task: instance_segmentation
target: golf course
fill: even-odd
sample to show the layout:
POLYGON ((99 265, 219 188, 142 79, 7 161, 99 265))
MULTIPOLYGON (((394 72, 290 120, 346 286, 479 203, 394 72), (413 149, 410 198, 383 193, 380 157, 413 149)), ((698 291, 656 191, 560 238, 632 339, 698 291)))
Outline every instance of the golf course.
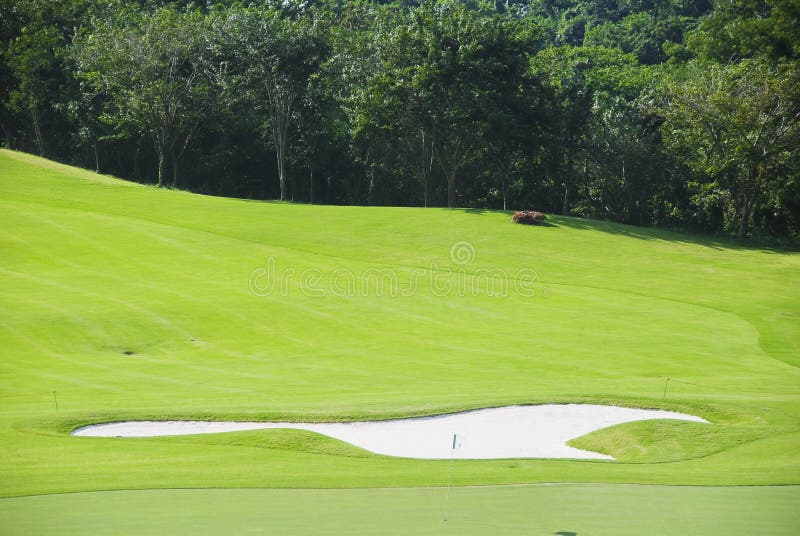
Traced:
POLYGON ((800 252, 730 240, 549 214, 546 226, 514 225, 509 211, 465 209, 328 206, 213 197, 119 180, 19 152, 0 150, 0 534, 333 534, 791 535, 800 528, 800 252), (128 421, 216 421, 333 423, 433 416, 478 409, 542 404, 588 404, 679 412, 709 421, 643 420, 602 428, 569 441, 570 446, 614 459, 528 458, 476 459, 418 459, 381 455, 305 429, 269 429, 156 437, 75 437, 70 432, 87 425, 128 421))

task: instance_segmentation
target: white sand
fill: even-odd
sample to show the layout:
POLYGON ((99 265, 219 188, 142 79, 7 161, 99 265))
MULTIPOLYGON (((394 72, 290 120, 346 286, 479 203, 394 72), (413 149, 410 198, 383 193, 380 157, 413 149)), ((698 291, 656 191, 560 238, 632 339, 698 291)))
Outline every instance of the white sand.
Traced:
POLYGON ((627 422, 656 419, 673 419, 708 423, 700 417, 668 411, 635 409, 612 406, 580 404, 513 406, 485 409, 432 417, 346 423, 280 423, 181 421, 133 421, 86 426, 73 431, 72 435, 100 437, 148 437, 214 433, 264 429, 287 428, 311 431, 335 438, 372 452, 391 456, 428 459, 456 458, 461 459, 539 458, 614 459, 609 456, 566 446, 566 442, 596 430, 627 422), (453 434, 457 434, 457 448, 452 452, 453 434))

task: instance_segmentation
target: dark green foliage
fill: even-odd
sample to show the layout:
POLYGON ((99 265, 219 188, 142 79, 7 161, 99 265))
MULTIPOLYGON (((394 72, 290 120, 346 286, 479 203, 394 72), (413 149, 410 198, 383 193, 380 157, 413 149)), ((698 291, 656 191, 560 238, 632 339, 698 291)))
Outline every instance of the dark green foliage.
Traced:
POLYGON ((536 206, 550 212, 711 232, 796 239, 800 236, 800 157, 798 153, 800 11, 795 0, 616 0, 509 0, 504 2, 440 0, 341 0, 233 2, 52 0, 0 0, 0 142, 139 181, 153 181, 212 194, 329 203, 480 207, 506 209, 536 206))

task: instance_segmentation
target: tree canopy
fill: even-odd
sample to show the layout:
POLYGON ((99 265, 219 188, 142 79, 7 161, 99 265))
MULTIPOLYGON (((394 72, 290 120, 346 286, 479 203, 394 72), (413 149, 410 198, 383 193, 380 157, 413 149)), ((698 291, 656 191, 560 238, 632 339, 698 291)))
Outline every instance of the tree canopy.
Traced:
POLYGON ((800 37, 800 11, 793 0, 577 0, 469 0, 260 0, 245 4, 232 1, 0 0, 0 141, 6 145, 135 180, 214 194, 305 202, 527 209, 732 235, 800 240, 800 37))

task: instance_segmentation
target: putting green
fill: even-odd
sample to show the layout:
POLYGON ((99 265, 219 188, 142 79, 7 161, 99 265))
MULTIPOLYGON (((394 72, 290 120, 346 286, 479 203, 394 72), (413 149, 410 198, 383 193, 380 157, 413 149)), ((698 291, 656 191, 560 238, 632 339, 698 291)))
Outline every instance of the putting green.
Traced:
POLYGON ((510 487, 454 488, 449 495, 448 520, 444 522, 445 489, 299 490, 164 490, 102 492, 0 499, 0 529, 6 535, 105 534, 279 534, 283 535, 326 534, 371 535, 442 534, 475 535, 579 535, 639 536, 644 533, 665 536, 695 534, 706 536, 794 535, 800 523, 800 510, 796 509, 799 487, 688 487, 584 484, 564 484, 510 487))
POLYGON ((446 483, 448 462, 385 458, 307 432, 278 430, 187 437, 119 440, 69 437, 68 431, 81 424, 130 419, 173 419, 334 421, 409 416, 524 403, 579 402, 665 409, 706 417, 712 424, 661 421, 624 424, 577 439, 572 446, 608 453, 618 461, 518 460, 456 461, 453 480, 455 485, 577 481, 720 485, 800 483, 800 254, 745 246, 703 237, 555 216, 548 227, 515 226, 503 212, 431 209, 309 206, 215 198, 130 184, 21 154, 0 150, 0 486, 0 496, 117 489, 228 487, 328 487, 439 486, 446 483), (537 272, 533 296, 490 288, 485 269, 501 275, 509 288, 537 272), (268 292, 251 284, 271 263, 287 283, 268 292), (374 274, 387 274, 410 291, 394 297, 378 293, 374 274), (367 284, 341 296, 342 273, 367 284))

